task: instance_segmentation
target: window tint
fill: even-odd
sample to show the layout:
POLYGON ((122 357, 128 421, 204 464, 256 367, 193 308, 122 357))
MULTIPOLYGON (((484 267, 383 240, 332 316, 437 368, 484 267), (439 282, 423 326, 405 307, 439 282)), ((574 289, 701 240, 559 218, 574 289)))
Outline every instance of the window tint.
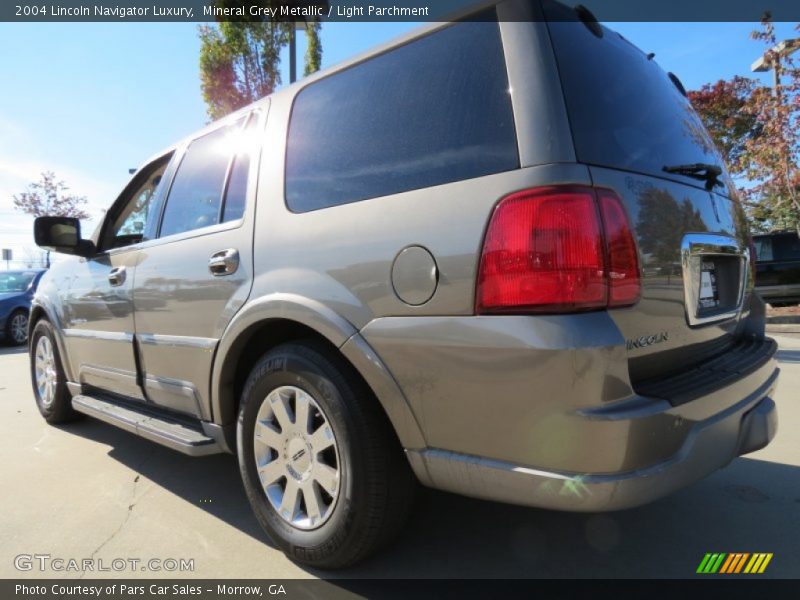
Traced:
POLYGON ((0 293, 19 292, 23 292, 27 290, 37 273, 35 272, 0 272, 0 293))
POLYGON ((785 235, 776 236, 774 241, 776 260, 789 261, 800 260, 800 239, 797 234, 789 234, 785 235))
POLYGON ((255 149, 254 144, 254 134, 258 120, 258 114, 253 114, 249 119, 242 136, 242 143, 237 144, 237 151, 228 181, 224 204, 222 221, 227 222, 242 218, 245 207, 248 184, 248 179, 251 157, 255 149))
POLYGON ((141 181, 139 187, 134 190, 129 199, 113 220, 106 234, 102 246, 104 250, 122 247, 142 241, 149 222, 155 217, 152 210, 161 187, 161 182, 170 159, 171 154, 152 163, 143 169, 141 175, 138 176, 141 181))
POLYGON ((758 237, 753 239, 756 250, 757 261, 773 261, 773 255, 772 238, 766 237, 758 237))
MULTIPOLYGON (((682 95, 667 73, 651 58, 617 33, 605 28, 600 39, 578 20, 574 10, 553 2, 547 2, 550 31, 571 124, 578 160, 586 163, 664 176, 663 167, 696 163, 710 163, 724 166, 703 125, 687 98, 682 95)), ((677 177, 687 182, 692 180, 677 177)))
POLYGON ((219 129, 195 140, 188 147, 175 176, 167 200, 160 232, 162 237, 213 225, 219 222, 220 207, 223 187, 231 157, 235 144, 235 131, 241 125, 241 120, 237 124, 219 129))
POLYGON ((458 23, 317 82, 301 91, 294 102, 287 145, 286 200, 291 211, 302 212, 510 170, 518 167, 517 147, 504 57, 497 21, 458 23))

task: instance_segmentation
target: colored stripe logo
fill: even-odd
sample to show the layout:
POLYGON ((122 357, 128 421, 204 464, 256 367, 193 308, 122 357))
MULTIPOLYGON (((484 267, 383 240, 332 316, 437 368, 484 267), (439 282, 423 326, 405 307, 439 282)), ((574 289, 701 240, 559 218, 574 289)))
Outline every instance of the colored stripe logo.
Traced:
POLYGON ((695 573, 702 574, 763 574, 767 566, 773 557, 773 553, 706 553, 695 573))

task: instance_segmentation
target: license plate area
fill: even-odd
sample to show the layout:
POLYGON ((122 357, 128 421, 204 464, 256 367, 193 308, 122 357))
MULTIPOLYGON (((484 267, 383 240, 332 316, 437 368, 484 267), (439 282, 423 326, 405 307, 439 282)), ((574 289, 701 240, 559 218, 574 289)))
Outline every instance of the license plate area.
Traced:
POLYGON ((737 257, 717 256, 703 256, 701 260, 698 299, 696 314, 701 318, 731 311, 737 309, 739 304, 739 292, 741 259, 737 257))
POLYGON ((737 316, 741 309, 745 278, 748 266, 748 255, 734 238, 709 234, 690 234, 684 237, 682 249, 682 261, 687 319, 692 326, 703 325, 737 316))

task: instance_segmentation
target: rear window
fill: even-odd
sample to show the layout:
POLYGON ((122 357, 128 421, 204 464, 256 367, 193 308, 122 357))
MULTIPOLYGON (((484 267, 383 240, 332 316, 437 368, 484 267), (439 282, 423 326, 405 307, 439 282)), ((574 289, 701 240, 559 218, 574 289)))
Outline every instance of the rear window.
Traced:
POLYGON ((775 235, 754 237, 754 244, 756 248, 757 260, 765 262, 770 261, 800 261, 800 238, 795 234, 784 234, 782 235, 775 235))
POLYGON ((665 175, 662 167, 700 163, 710 163, 724 167, 722 161, 699 118, 688 100, 655 61, 620 35, 604 27, 602 37, 598 38, 583 23, 575 20, 574 10, 547 1, 550 32, 570 119, 577 157, 580 162, 661 176, 665 175))
POLYGON ((458 23, 316 82, 301 91, 295 100, 288 135, 286 165, 286 199, 289 209, 298 213, 501 172, 519 167, 509 87, 497 20, 458 23))

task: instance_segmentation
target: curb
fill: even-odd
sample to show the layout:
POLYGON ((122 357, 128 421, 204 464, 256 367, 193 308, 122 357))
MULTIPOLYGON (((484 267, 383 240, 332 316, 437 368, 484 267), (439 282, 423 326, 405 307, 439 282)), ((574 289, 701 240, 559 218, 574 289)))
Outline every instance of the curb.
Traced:
POLYGON ((767 324, 787 324, 800 325, 800 315, 784 315, 782 316, 767 316, 766 319, 767 324))
POLYGON ((766 323, 766 331, 774 333, 800 333, 800 321, 796 323, 766 323))

